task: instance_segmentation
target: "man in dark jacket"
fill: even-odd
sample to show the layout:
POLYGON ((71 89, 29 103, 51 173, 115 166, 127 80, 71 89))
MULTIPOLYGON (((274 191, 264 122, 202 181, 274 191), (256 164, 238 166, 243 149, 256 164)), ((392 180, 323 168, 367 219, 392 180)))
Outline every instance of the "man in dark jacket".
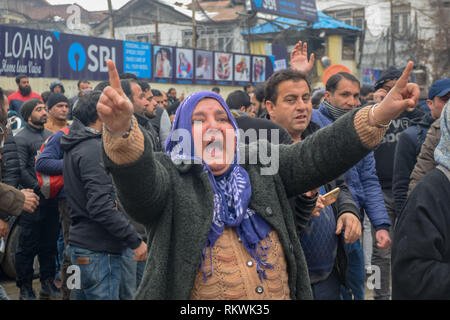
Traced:
POLYGON ((72 222, 69 234, 69 244, 66 249, 66 253, 71 259, 72 264, 80 267, 81 287, 72 289, 72 297, 76 300, 119 300, 119 289, 121 282, 121 262, 124 251, 128 248, 133 250, 136 260, 142 260, 146 258, 147 247, 123 213, 117 209, 117 202, 111 178, 107 175, 101 164, 101 137, 102 123, 98 117, 96 105, 101 93, 94 91, 80 97, 79 106, 74 110, 74 121, 68 135, 63 136, 61 140, 61 147, 64 151, 63 169, 65 193, 71 210, 70 214, 72 222))
MULTIPOLYGON (((396 214, 394 199, 392 192, 392 181, 394 169, 394 158, 395 150, 400 134, 410 126, 413 119, 419 118, 423 116, 423 112, 419 109, 409 108, 402 113, 402 114, 392 121, 384 137, 379 146, 375 149, 374 154, 376 165, 376 171, 383 193, 385 204, 392 226, 395 225, 396 214)), ((380 250, 376 245, 373 241, 372 264, 379 266, 381 273, 381 289, 374 288, 374 299, 389 299, 391 295, 389 283, 390 283, 390 248, 385 250, 380 250)), ((375 85, 374 101, 378 103, 384 99, 401 75, 401 71, 391 67, 382 73, 375 85)), ((390 231, 392 239, 392 227, 390 231)), ((374 235, 375 231, 373 228, 372 232, 374 235)))
POLYGON ((125 94, 130 100, 133 104, 134 110, 134 114, 140 126, 144 128, 149 132, 155 151, 161 151, 161 143, 158 132, 155 129, 151 121, 144 115, 147 108, 151 107, 153 109, 157 103, 155 101, 146 99, 146 95, 143 91, 138 81, 131 79, 127 79, 125 80, 121 80, 122 87, 125 94))
MULTIPOLYGON (((325 207, 319 205, 320 215, 307 220, 304 226, 297 224, 297 231, 300 237, 308 266, 313 294, 315 299, 340 299, 340 283, 346 285, 345 278, 346 265, 343 244, 337 234, 341 234, 343 225, 345 229, 345 242, 355 242, 361 234, 361 226, 359 212, 346 185, 340 180, 339 182, 333 181, 326 185, 319 188, 319 194, 323 195, 338 185, 341 189, 337 205, 335 208, 329 206, 325 207), (339 252, 340 262, 337 258, 339 252)), ((309 94, 310 90, 306 85, 303 89, 301 84, 306 84, 296 71, 286 70, 280 72, 277 77, 271 77, 266 86, 266 107, 272 121, 281 125, 290 133, 294 142, 302 141, 321 127, 311 122, 312 106, 309 94), (289 99, 303 99, 304 103, 288 103, 289 99)), ((308 193, 293 197, 289 200, 293 211, 299 222, 301 217, 308 216, 300 213, 304 211, 304 204, 313 193, 308 193)))
POLYGON ((21 113, 26 125, 15 136, 21 171, 21 185, 26 188, 31 189, 40 196, 40 204, 34 214, 22 213, 19 222, 20 229, 18 246, 15 257, 15 264, 17 275, 16 283, 20 290, 20 300, 36 299, 32 287, 34 257, 38 254, 40 265, 40 277, 41 283, 40 299, 58 299, 62 296, 53 283, 56 267, 56 244, 59 233, 59 214, 56 199, 45 199, 41 192, 35 173, 35 160, 43 142, 52 133, 44 129, 44 125, 47 119, 47 109, 40 99, 32 99, 22 104, 21 113))
POLYGON ((425 140, 427 132, 434 121, 440 117, 445 104, 449 99, 450 95, 450 78, 435 81, 430 87, 428 95, 427 104, 430 110, 430 114, 425 113, 422 117, 411 121, 411 126, 401 133, 395 150, 393 175, 392 184, 392 190, 395 202, 396 212, 397 216, 400 214, 407 198, 408 188, 410 181, 410 177, 415 165, 422 146, 425 140))

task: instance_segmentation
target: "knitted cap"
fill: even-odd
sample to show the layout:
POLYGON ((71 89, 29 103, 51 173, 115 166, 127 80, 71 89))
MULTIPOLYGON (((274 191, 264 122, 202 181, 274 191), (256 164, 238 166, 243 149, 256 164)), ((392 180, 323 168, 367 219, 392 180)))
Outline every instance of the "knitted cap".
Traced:
POLYGON ((69 104, 69 102, 66 96, 61 93, 51 93, 48 99, 47 104, 49 110, 55 105, 58 103, 63 102, 65 102, 69 104))

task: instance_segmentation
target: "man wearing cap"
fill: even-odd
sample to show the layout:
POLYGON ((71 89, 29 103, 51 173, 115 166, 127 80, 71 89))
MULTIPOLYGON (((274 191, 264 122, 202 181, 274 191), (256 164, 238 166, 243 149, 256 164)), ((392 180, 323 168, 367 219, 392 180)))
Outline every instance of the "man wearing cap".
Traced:
MULTIPOLYGON (((395 205, 392 190, 392 181, 394 169, 394 157, 395 149, 401 133, 409 127, 414 119, 422 118, 424 113, 418 109, 410 108, 403 112, 402 114, 392 121, 381 142, 374 151, 374 155, 376 164, 376 171, 382 190, 386 208, 391 222, 391 226, 395 226, 396 214, 395 205)), ((377 246, 374 239, 372 247, 372 257, 371 264, 380 267, 380 288, 375 287, 374 292, 374 299, 379 300, 390 299, 391 295, 390 284, 390 248, 382 249, 377 246)), ((401 71, 393 67, 390 67, 382 73, 375 85, 374 101, 379 104, 393 87, 401 75, 401 71)), ((372 238, 375 239, 375 231, 372 227, 372 238)), ((392 240, 392 232, 393 228, 390 228, 390 236, 392 240)))
POLYGON ((446 103, 450 97, 450 78, 446 78, 434 82, 429 89, 428 98, 426 102, 430 110, 430 114, 424 114, 423 117, 411 122, 411 126, 401 133, 396 147, 394 161, 394 169, 392 187, 395 203, 397 217, 399 216, 406 201, 411 172, 412 172, 416 163, 422 145, 425 140, 428 131, 433 122, 440 118, 441 113, 446 103))
POLYGON ((22 104, 21 115, 25 122, 25 126, 15 135, 21 172, 21 184, 24 188, 31 189, 41 198, 39 204, 33 215, 23 211, 19 221, 19 239, 15 257, 15 266, 17 275, 16 283, 20 290, 20 300, 32 300, 37 299, 31 286, 34 274, 33 266, 35 255, 39 256, 41 288, 40 299, 60 299, 60 293, 53 283, 56 267, 56 243, 59 233, 59 214, 56 199, 45 199, 41 192, 35 173, 35 159, 42 144, 52 133, 44 128, 48 116, 46 107, 40 99, 31 99, 22 104))
POLYGON ((44 126, 47 131, 56 132, 65 127, 71 124, 67 123, 67 118, 69 111, 69 103, 68 98, 64 94, 60 93, 52 93, 49 97, 47 102, 48 110, 48 119, 44 126))

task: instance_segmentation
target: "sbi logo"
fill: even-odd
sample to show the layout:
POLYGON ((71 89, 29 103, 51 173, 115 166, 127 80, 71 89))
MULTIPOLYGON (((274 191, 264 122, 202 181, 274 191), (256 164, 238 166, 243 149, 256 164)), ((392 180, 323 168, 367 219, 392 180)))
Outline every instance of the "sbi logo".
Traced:
POLYGON ((112 59, 110 60, 116 61, 116 47, 99 46, 94 44, 89 45, 87 49, 87 55, 83 46, 80 43, 76 42, 70 46, 68 53, 68 59, 71 69, 77 72, 82 71, 87 65, 87 69, 92 72, 107 72, 108 70, 106 63, 106 60, 112 59))

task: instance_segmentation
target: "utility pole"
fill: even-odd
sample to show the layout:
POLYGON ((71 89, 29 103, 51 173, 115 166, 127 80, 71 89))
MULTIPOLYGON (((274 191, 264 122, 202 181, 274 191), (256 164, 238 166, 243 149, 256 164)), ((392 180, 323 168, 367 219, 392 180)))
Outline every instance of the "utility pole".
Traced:
POLYGON ((158 25, 160 17, 159 16, 159 7, 157 7, 157 11, 155 25, 155 44, 158 45, 159 43, 159 30, 158 25))
POLYGON ((197 26, 195 16, 196 9, 196 5, 197 1, 196 0, 192 0, 191 8, 192 10, 192 48, 197 48, 197 26))
POLYGON ((110 29, 110 35, 111 39, 115 39, 114 25, 113 18, 113 13, 112 4, 111 0, 107 0, 108 4, 108 8, 110 17, 109 25, 110 29))

